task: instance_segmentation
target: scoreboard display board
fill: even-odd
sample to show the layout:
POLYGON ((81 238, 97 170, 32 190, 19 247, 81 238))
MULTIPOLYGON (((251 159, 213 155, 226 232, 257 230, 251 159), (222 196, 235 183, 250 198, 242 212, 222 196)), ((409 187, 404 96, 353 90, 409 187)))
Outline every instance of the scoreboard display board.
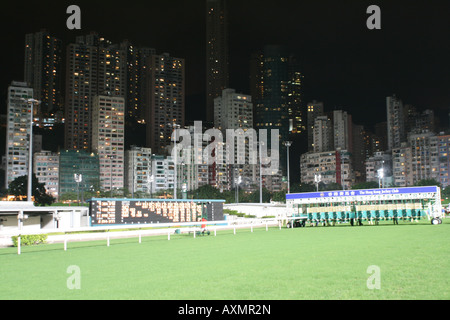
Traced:
POLYGON ((122 199, 92 199, 90 202, 90 214, 92 225, 120 225, 135 224, 168 223, 199 222, 203 219, 210 221, 218 221, 223 220, 223 205, 225 201, 217 200, 206 200, 202 201, 196 200, 144 200, 122 199))

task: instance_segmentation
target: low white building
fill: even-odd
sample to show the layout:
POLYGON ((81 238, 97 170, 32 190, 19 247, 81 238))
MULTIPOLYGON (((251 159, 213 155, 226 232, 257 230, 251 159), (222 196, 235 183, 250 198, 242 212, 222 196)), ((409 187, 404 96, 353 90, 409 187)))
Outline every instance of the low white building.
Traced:
POLYGON ((47 230, 52 231, 73 229, 77 228, 90 227, 89 208, 81 206, 65 207, 35 207, 32 202, 4 201, 0 201, 0 240, 11 234, 16 234, 19 232, 29 233, 47 230))

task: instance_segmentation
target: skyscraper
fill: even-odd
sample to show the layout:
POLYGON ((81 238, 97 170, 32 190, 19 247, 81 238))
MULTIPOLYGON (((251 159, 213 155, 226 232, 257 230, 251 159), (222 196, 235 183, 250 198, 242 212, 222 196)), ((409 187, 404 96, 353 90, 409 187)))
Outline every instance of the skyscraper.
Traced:
POLYGON ((95 33, 85 36, 76 37, 76 43, 70 44, 67 48, 66 93, 66 113, 66 120, 65 149, 85 150, 90 151, 92 148, 92 116, 93 100, 96 95, 105 95, 125 97, 126 93, 126 52, 110 42, 100 37, 95 33))
POLYGON ((147 58, 145 82, 147 91, 147 101, 148 105, 145 120, 147 124, 147 147, 151 148, 155 154, 164 154, 167 146, 172 144, 171 138, 173 133, 174 127, 179 126, 184 127, 185 111, 185 66, 184 59, 172 57, 167 53, 159 55, 155 54, 151 55, 147 58))
POLYGON ((52 195, 54 198, 58 199, 59 183, 59 154, 48 151, 42 151, 34 153, 33 164, 33 171, 37 178, 39 183, 43 183, 48 194, 52 195))
POLYGON ((230 129, 236 130, 237 129, 248 129, 253 128, 253 109, 252 98, 251 96, 237 93, 234 89, 224 89, 221 96, 215 99, 214 126, 220 130, 222 130, 225 136, 225 130, 230 129))
POLYGON ((226 0, 206 0, 206 73, 207 85, 206 92, 207 96, 206 107, 206 120, 211 123, 214 121, 214 99, 220 96, 223 90, 229 87, 229 64, 228 41, 228 17, 226 0))
POLYGON ((52 36, 47 31, 43 30, 39 32, 27 34, 25 38, 24 80, 34 90, 34 98, 42 102, 36 109, 36 114, 42 122, 44 118, 51 117, 56 117, 56 113, 60 113, 61 117, 63 112, 62 99, 62 41, 52 36))
POLYGON ((124 187, 124 172, 125 152, 124 148, 125 142, 125 103, 124 98, 115 96, 108 96, 100 95, 93 98, 93 112, 92 147, 93 151, 97 153, 99 157, 100 173, 100 188, 107 190, 120 189, 124 187))
POLYGON ((289 75, 288 84, 288 96, 287 100, 289 119, 289 130, 291 133, 298 134, 302 133, 306 131, 306 122, 304 118, 303 105, 303 86, 304 76, 301 70, 300 64, 292 54, 289 58, 288 71, 289 75))
POLYGON ((328 116, 320 116, 315 119, 313 139, 314 143, 314 152, 323 152, 330 151, 334 150, 333 128, 333 124, 331 120, 328 116))
POLYGON ((402 142, 406 141, 405 126, 404 109, 402 100, 401 100, 394 95, 391 97, 387 97, 387 128, 388 146, 388 150, 400 147, 402 142))
POLYGON ((29 143, 30 127, 31 116, 30 116, 31 108, 29 104, 21 99, 29 99, 33 98, 33 89, 28 87, 26 83, 13 81, 8 89, 7 106, 7 121, 6 144, 6 178, 5 185, 7 188, 13 180, 21 176, 28 176, 29 156, 30 147, 29 143))
POLYGON ((308 146, 308 151, 313 151, 314 149, 314 133, 315 121, 317 117, 325 115, 324 114, 324 106, 323 102, 318 102, 314 100, 313 102, 308 103, 307 108, 307 124, 308 146))
POLYGON ((254 142, 251 138, 251 130, 253 129, 253 105, 251 96, 237 93, 234 89, 224 89, 221 96, 215 99, 215 116, 214 127, 219 129, 226 138, 226 146, 234 146, 227 152, 232 152, 233 155, 225 153, 228 156, 233 156, 233 164, 229 163, 224 166, 216 165, 213 171, 219 171, 222 169, 222 175, 218 174, 212 176, 216 181, 215 186, 228 184, 228 188, 235 188, 237 180, 242 182, 239 187, 249 191, 253 186, 257 178, 256 163, 252 163, 250 152, 252 151, 251 147, 254 142), (226 130, 237 130, 242 128, 244 136, 242 139, 249 139, 245 143, 245 149, 239 150, 237 146, 240 140, 240 136, 232 137, 229 141, 226 130), (248 131, 250 134, 246 136, 248 131), (223 179, 221 184, 220 179, 223 179))
POLYGON ((137 196, 138 193, 144 194, 148 196, 152 194, 152 185, 154 181, 154 176, 152 176, 152 150, 149 148, 137 147, 133 146, 130 150, 126 151, 125 158, 125 186, 133 195, 137 196))
POLYGON ((256 97, 253 97, 254 109, 254 125, 257 130, 265 129, 271 132, 272 129, 279 129, 279 139, 281 147, 279 151, 280 165, 283 174, 286 174, 287 164, 287 158, 286 149, 283 145, 283 142, 290 140, 290 134, 299 132, 303 125, 301 117, 301 85, 303 77, 300 71, 298 63, 293 55, 289 55, 286 47, 275 45, 269 45, 264 47, 263 51, 252 55, 250 83, 253 87, 250 92, 255 93, 256 97))
POLYGON ((334 132, 334 149, 340 149, 347 150, 352 153, 353 149, 353 143, 352 116, 346 112, 342 110, 334 110, 333 113, 333 118, 334 126, 333 124, 334 132))

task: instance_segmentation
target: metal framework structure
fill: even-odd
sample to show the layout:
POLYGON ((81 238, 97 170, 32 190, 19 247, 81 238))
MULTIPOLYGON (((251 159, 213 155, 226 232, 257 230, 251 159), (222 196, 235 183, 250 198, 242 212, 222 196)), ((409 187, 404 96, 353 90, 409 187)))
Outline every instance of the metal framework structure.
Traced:
POLYGON ((441 223, 443 215, 442 212, 440 188, 433 186, 421 187, 397 188, 339 191, 328 191, 311 193, 289 194, 286 197, 288 216, 299 217, 298 223, 307 221, 311 223, 322 223, 333 224, 337 222, 356 222, 368 221, 371 223, 377 223, 381 220, 391 220, 395 223, 401 220, 417 221, 426 216, 431 220, 433 224, 441 223))

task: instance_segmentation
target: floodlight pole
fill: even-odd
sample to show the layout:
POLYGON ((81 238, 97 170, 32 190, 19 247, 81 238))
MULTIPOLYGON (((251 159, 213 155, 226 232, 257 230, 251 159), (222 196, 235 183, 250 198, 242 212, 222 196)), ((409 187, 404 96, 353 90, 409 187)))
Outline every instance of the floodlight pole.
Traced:
POLYGON ((263 202, 263 174, 262 157, 262 147, 264 144, 263 140, 262 142, 261 140, 259 143, 259 152, 260 170, 260 204, 264 203, 263 202))
POLYGON ((174 192, 173 199, 176 200, 177 198, 177 178, 178 172, 177 167, 178 157, 177 144, 177 140, 178 136, 176 135, 174 136, 175 132, 176 134, 176 129, 180 129, 182 127, 178 124, 174 123, 168 123, 168 125, 171 125, 173 129, 173 133, 172 138, 174 144, 173 149, 174 152, 175 150, 174 163, 174 192))
POLYGON ((292 141, 287 141, 286 140, 285 145, 287 148, 287 176, 288 188, 288 192, 286 193, 290 194, 290 154, 289 150, 292 145, 292 141))
POLYGON ((314 179, 315 178, 316 189, 318 193, 319 191, 319 185, 321 181, 322 177, 321 175, 315 175, 314 179))
POLYGON ((29 154, 28 175, 27 196, 27 201, 32 201, 32 165, 33 155, 32 151, 33 135, 33 122, 34 104, 38 105, 42 102, 35 99, 28 99, 22 98, 21 100, 25 102, 29 105, 30 105, 30 123, 29 144, 29 154))

